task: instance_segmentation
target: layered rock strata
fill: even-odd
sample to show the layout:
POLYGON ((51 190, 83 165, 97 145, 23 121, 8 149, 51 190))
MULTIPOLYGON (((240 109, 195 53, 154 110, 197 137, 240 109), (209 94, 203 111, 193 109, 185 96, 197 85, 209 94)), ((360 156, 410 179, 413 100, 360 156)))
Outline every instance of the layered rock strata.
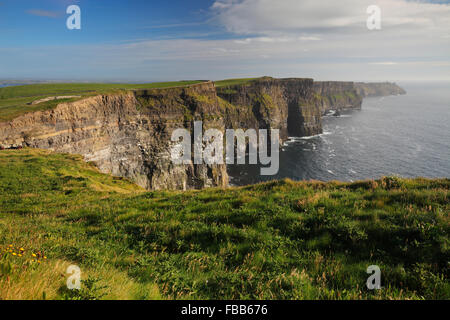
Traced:
POLYGON ((169 189, 186 190, 217 186, 224 187, 228 185, 227 165, 188 164, 176 165, 171 161, 171 150, 174 144, 171 140, 172 131, 184 127, 192 133, 194 121, 203 121, 203 129, 216 128, 223 132, 227 129, 279 129, 281 142, 292 136, 308 136, 322 133, 321 115, 329 109, 361 108, 362 95, 385 93, 386 87, 370 89, 370 85, 358 86, 350 82, 315 82, 311 79, 275 79, 267 77, 241 84, 216 88, 214 82, 205 82, 185 87, 131 91, 84 98, 74 102, 60 103, 55 109, 24 114, 8 122, 0 123, 0 148, 30 147, 83 155, 86 161, 92 161, 103 172, 131 179, 139 185, 150 190, 169 189))

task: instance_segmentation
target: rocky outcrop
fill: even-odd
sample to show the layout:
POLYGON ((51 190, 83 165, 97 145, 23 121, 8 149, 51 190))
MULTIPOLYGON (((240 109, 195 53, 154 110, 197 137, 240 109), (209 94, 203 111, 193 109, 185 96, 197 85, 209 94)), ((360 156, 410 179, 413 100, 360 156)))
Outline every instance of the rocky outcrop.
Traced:
POLYGON ((406 91, 395 83, 384 82, 382 83, 365 83, 359 82, 354 85, 359 96, 365 97, 386 96, 393 95, 401 95, 406 94, 406 91))
MULTIPOLYGON (((353 83, 333 82, 314 83, 312 79, 275 79, 266 77, 242 84, 216 88, 213 82, 205 82, 185 87, 133 91, 89 97, 73 102, 65 102, 50 110, 28 113, 8 122, 0 123, 0 149, 25 146, 83 155, 86 161, 93 161, 101 171, 131 179, 139 185, 150 190, 167 189, 196 189, 215 186, 224 187, 228 184, 227 165, 188 164, 177 165, 172 162, 170 153, 174 144, 171 140, 172 132, 179 128, 186 128, 193 134, 193 122, 200 119, 203 123, 203 131, 213 127, 222 131, 229 128, 254 129, 279 129, 282 142, 290 136, 308 136, 322 133, 321 115, 329 109, 360 108, 362 99, 353 83)), ((358 88, 365 94, 383 91, 377 87, 371 91, 361 84, 358 88)))

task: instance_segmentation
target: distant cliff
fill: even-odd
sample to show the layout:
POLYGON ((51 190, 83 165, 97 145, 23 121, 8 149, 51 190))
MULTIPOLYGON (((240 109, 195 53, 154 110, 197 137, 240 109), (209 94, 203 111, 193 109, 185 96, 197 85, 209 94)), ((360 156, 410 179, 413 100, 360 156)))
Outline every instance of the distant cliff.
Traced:
POLYGON ((362 96, 397 92, 386 85, 360 84, 349 82, 315 82, 311 79, 277 79, 266 77, 240 84, 218 87, 212 82, 205 82, 189 86, 163 89, 139 90, 89 97, 73 102, 60 103, 55 109, 28 113, 8 122, 0 122, 0 148, 23 146, 84 155, 86 161, 93 161, 101 171, 129 178, 146 189, 196 189, 215 186, 225 187, 228 183, 227 165, 212 165, 200 164, 174 165, 170 157, 172 131, 179 128, 186 128, 192 132, 194 120, 203 120, 203 129, 216 128, 222 131, 229 128, 256 129, 279 129, 282 142, 290 136, 308 136, 322 133, 321 115, 329 109, 361 108, 362 96))
POLYGON ((394 95, 401 95, 406 94, 406 91, 395 83, 383 82, 385 83, 365 83, 359 82, 355 83, 355 87, 358 94, 363 97, 385 96, 394 95))
POLYGON ((331 110, 361 109, 363 98, 367 97, 384 96, 406 94, 406 91, 394 83, 371 83, 351 82, 329 81, 319 82, 314 82, 314 96, 316 103, 324 114, 331 110))

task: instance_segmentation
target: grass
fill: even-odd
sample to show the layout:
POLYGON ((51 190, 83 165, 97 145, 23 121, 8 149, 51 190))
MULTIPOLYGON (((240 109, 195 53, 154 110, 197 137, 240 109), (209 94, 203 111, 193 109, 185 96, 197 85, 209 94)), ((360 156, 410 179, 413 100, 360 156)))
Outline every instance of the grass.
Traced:
POLYGON ((155 88, 165 88, 190 85, 202 82, 203 81, 179 81, 177 82, 165 82, 141 84, 119 84, 85 83, 71 83, 49 84, 35 84, 31 85, 15 86, 0 88, 0 121, 8 121, 28 112, 40 111, 54 108, 58 103, 65 102, 76 101, 80 98, 62 99, 55 101, 42 102, 36 105, 29 105, 27 104, 46 97, 59 96, 78 96, 85 97, 100 94, 104 94, 126 90, 154 89, 155 88))
POLYGON ((215 82, 215 86, 218 87, 223 87, 240 85, 249 83, 250 82, 261 78, 239 78, 237 79, 229 79, 217 81, 215 82))
MULTIPOLYGON (((100 83, 62 83, 40 84, 13 86, 0 88, 0 122, 9 121, 17 117, 30 112, 50 110, 56 107, 59 103, 76 101, 83 98, 100 94, 104 94, 115 93, 130 90, 140 90, 186 86, 202 82, 203 81, 179 81, 175 82, 164 82, 140 84, 122 84, 100 83), (48 97, 54 96, 81 96, 78 98, 71 98, 55 100, 44 102, 34 105, 28 104, 34 101, 48 97)), ((241 79, 231 79, 214 82, 217 87, 225 87, 245 84, 260 78, 243 78, 241 79)))
POLYGON ((296 182, 284 180, 236 188, 181 192, 147 192, 126 180, 103 174, 77 156, 51 153, 47 151, 25 149, 0 151, 0 299, 278 299, 450 299, 449 272, 449 179, 404 179, 389 177, 378 180, 349 183, 296 182), (367 266, 376 264, 381 268, 383 289, 371 292, 365 287, 367 266), (68 276, 65 271, 69 264, 78 265, 82 271, 82 291, 68 291, 65 284, 68 276), (33 252, 42 263, 31 262, 33 252), (21 258, 8 251, 19 252, 24 249, 21 258))

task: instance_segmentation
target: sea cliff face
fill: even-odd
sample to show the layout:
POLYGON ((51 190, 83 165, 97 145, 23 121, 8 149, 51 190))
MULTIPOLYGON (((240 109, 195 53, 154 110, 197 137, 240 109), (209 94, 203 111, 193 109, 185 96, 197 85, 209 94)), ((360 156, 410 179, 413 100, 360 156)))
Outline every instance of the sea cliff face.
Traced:
MULTIPOLYGON (((193 122, 200 119, 203 123, 203 130, 214 128, 224 131, 231 128, 252 129, 279 129, 281 142, 292 136, 308 136, 322 133, 321 115, 327 110, 352 107, 360 109, 362 98, 352 83, 327 82, 314 83, 312 79, 284 79, 263 78, 247 83, 216 88, 214 82, 205 82, 185 87, 131 91, 121 93, 95 96, 68 103, 60 103, 55 109, 24 114, 10 121, 0 123, 0 148, 23 146, 84 155, 85 161, 92 161, 103 172, 131 179, 139 185, 150 190, 167 189, 197 189, 216 186, 227 187, 228 179, 226 165, 189 164, 176 166, 171 160, 170 153, 174 143, 171 139, 172 132, 179 128, 187 128, 193 136, 193 122)), ((358 88, 365 94, 380 93, 386 90, 365 85, 358 88)))
POLYGON ((326 114, 328 111, 333 110, 356 109, 361 109, 363 97, 358 92, 355 86, 355 83, 351 82, 325 81, 327 82, 314 82, 314 96, 316 103, 320 108, 322 114, 326 114))
POLYGON ((353 82, 331 81, 318 81, 313 84, 315 104, 318 105, 323 115, 331 110, 338 111, 349 109, 361 109, 363 98, 368 97, 384 96, 406 94, 406 91, 394 83, 384 82, 386 83, 371 83, 353 82))
POLYGON ((280 130, 280 136, 281 140, 286 140, 288 136, 307 136, 321 133, 322 131, 320 110, 313 100, 313 79, 283 79, 264 78, 244 85, 238 85, 217 88, 218 96, 227 102, 228 108, 226 118, 226 123, 231 127, 261 129, 268 128, 280 130))
POLYGON ((86 161, 93 161, 101 171, 128 178, 145 188, 153 190, 164 189, 178 189, 182 190, 215 186, 227 186, 228 178, 225 165, 174 165, 170 159, 171 134, 174 129, 182 127, 190 128, 191 118, 208 116, 204 123, 211 123, 214 115, 219 116, 219 106, 213 83, 205 83, 185 88, 179 88, 129 92, 125 94, 109 95, 101 95, 70 103, 62 103, 52 110, 26 114, 7 123, 0 123, 0 142, 4 147, 19 146, 48 149, 59 152, 82 154, 86 161))

